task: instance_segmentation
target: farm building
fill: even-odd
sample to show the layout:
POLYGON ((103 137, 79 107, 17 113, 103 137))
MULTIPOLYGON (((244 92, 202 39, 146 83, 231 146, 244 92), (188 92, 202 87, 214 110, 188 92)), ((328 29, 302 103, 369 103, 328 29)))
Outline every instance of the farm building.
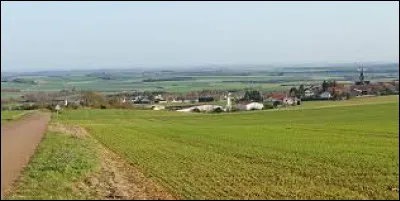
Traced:
POLYGON ((198 100, 200 102, 213 102, 214 100, 215 99, 211 96, 201 96, 203 97, 199 97, 198 100))
POLYGON ((182 103, 184 101, 180 100, 173 99, 171 102, 172 103, 182 103))
POLYGON ((195 111, 206 112, 211 112, 219 110, 222 111, 225 109, 221 106, 215 105, 201 105, 199 106, 194 106, 192 107, 179 110, 176 111, 181 112, 191 112, 195 111))
POLYGON ((255 102, 251 102, 249 103, 245 103, 239 104, 234 107, 235 109, 244 111, 255 110, 262 110, 264 106, 262 103, 255 102))
POLYGON ((331 98, 331 93, 327 91, 325 92, 324 92, 319 95, 321 97, 319 98, 327 99, 331 98))
POLYGON ((305 88, 304 95, 306 97, 311 97, 315 95, 314 91, 308 88, 306 90, 305 88))
POLYGON ((263 102, 268 102, 279 105, 289 105, 300 104, 297 102, 301 101, 296 98, 297 97, 292 97, 288 96, 284 93, 276 93, 268 95, 267 94, 267 98, 263 100, 265 101, 263 102))
POLYGON ((264 97, 264 101, 267 102, 273 102, 277 101, 279 102, 283 102, 283 99, 287 97, 285 93, 275 93, 271 94, 266 94, 264 97))
POLYGON ((149 104, 151 101, 150 102, 149 97, 145 96, 136 96, 133 101, 133 103, 138 104, 149 104))
POLYGON ((161 95, 159 94, 154 97, 154 102, 156 103, 160 103, 165 101, 164 97, 161 95))
POLYGON ((161 105, 152 105, 152 109, 155 110, 164 110, 165 108, 165 106, 161 105))

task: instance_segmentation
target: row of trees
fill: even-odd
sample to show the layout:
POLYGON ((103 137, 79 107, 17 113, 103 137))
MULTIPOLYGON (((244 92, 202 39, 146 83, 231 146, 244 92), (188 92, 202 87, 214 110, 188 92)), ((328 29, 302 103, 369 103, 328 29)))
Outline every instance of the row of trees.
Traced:
POLYGON ((261 91, 253 90, 247 90, 242 100, 241 98, 241 101, 251 101, 262 102, 263 100, 263 95, 259 92, 261 91))
POLYGON ((289 92, 289 95, 293 97, 301 98, 305 96, 305 90, 304 85, 300 85, 298 89, 296 87, 292 87, 289 92))

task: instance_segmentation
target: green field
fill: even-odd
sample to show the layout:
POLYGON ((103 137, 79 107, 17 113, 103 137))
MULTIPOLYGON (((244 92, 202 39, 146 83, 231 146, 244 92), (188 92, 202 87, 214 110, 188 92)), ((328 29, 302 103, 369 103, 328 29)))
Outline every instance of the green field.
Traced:
POLYGON ((10 111, 1 111, 1 123, 10 121, 19 119, 20 118, 24 115, 25 115, 29 112, 27 111, 16 110, 12 110, 10 111))
POLYGON ((226 114, 184 114, 176 112, 158 111, 112 110, 81 110, 64 112, 60 117, 60 121, 67 124, 78 124, 86 128, 102 143, 126 158, 130 162, 139 168, 146 176, 154 179, 178 197, 190 199, 399 199, 398 189, 399 171, 399 107, 398 96, 386 97, 385 101, 377 99, 364 99, 355 103, 348 101, 337 102, 329 101, 318 103, 315 107, 305 104, 303 109, 280 111, 275 110, 226 114), (318 108, 325 104, 331 108, 318 108))
MULTIPOLYGON (((241 83, 225 83, 221 81, 228 80, 269 80, 269 77, 251 77, 219 76, 215 77, 209 76, 196 77, 189 81, 176 81, 154 82, 141 82, 143 78, 129 78, 124 77, 113 80, 104 80, 92 77, 76 76, 64 77, 60 78, 35 76, 37 77, 23 77, 30 80, 40 81, 41 83, 36 85, 32 84, 26 84, 10 82, 1 82, 1 89, 13 88, 17 88, 22 91, 17 93, 13 92, 2 92, 2 96, 7 97, 17 97, 21 95, 25 92, 40 91, 59 91, 63 89, 70 89, 74 87, 79 90, 91 90, 105 92, 111 92, 132 91, 136 90, 143 91, 158 91, 179 92, 184 93, 190 91, 209 89, 219 89, 223 90, 236 89, 243 89, 249 86, 249 84, 241 83)), ((289 88, 280 86, 280 84, 256 84, 252 86, 269 91, 274 91, 289 88)), ((289 81, 294 78, 285 78, 289 81)))
POLYGON ((351 99, 344 101, 303 101, 301 105, 299 106, 293 107, 289 109, 316 109, 328 107, 345 106, 349 106, 358 105, 363 104, 361 105, 376 104, 389 103, 399 101, 399 96, 397 95, 393 95, 389 96, 375 96, 367 97, 368 96, 361 97, 354 97, 351 99))

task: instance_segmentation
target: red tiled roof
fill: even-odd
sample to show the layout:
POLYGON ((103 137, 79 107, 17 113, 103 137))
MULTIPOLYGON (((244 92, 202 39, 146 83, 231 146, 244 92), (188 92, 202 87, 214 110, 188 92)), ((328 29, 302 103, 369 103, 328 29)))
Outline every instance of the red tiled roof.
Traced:
POLYGON ((281 100, 282 100, 287 96, 284 94, 271 94, 268 98, 276 99, 281 100))

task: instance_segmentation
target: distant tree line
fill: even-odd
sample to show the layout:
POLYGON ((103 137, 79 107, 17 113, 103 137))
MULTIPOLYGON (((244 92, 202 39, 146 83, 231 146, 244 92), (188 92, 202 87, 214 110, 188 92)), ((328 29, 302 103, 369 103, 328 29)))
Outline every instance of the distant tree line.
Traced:
POLYGON ((183 81, 192 80, 195 78, 191 77, 173 77, 169 78, 151 78, 143 79, 142 82, 157 82, 172 81, 183 81))

